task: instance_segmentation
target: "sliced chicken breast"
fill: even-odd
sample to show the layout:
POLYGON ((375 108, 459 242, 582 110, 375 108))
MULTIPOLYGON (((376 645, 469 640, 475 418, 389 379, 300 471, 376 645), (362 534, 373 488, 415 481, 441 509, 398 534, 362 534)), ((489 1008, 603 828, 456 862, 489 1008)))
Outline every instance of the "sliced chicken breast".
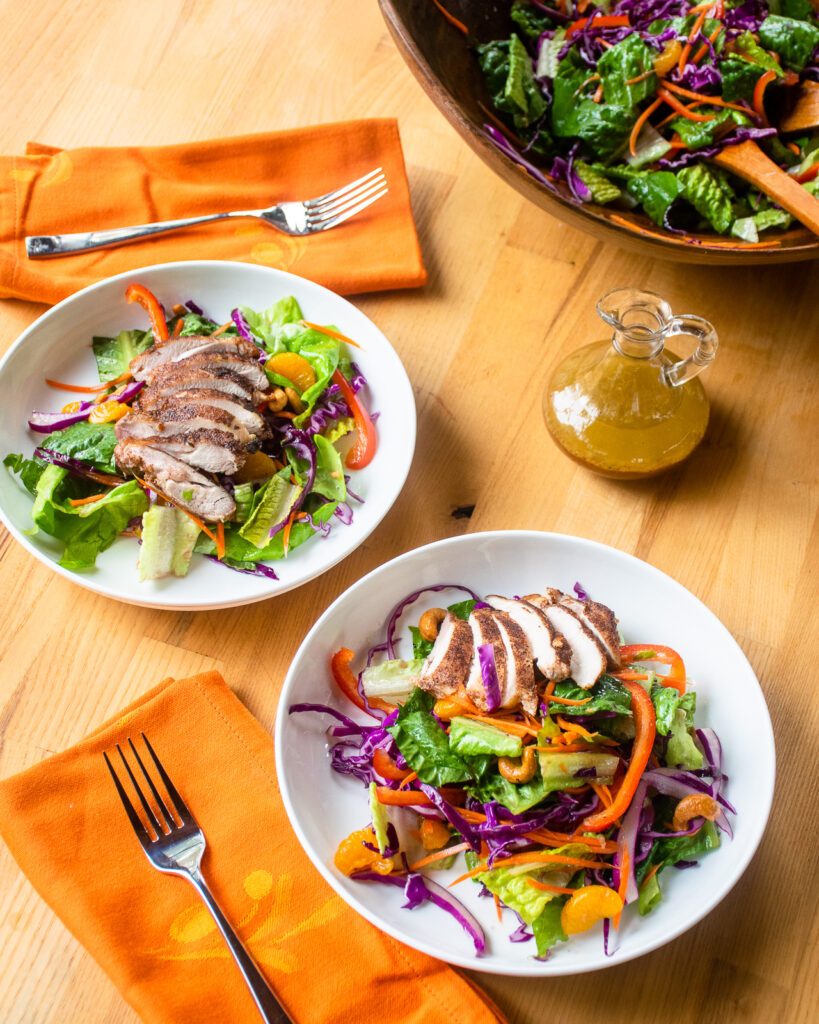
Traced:
POLYGON ((527 595, 525 600, 542 610, 556 631, 564 636, 571 650, 570 676, 579 687, 586 689, 591 688, 606 668, 607 658, 603 646, 583 622, 571 611, 563 605, 554 602, 548 591, 546 595, 527 595))
POLYGON ((152 369, 161 364, 178 362, 198 353, 207 353, 212 354, 229 353, 247 360, 258 360, 258 348, 238 337, 220 335, 215 338, 207 336, 194 336, 173 338, 157 344, 131 361, 130 370, 136 380, 143 380, 152 369))
POLYGON ((231 413, 219 408, 201 405, 183 405, 178 408, 171 408, 164 412, 161 417, 154 415, 153 411, 144 413, 135 409, 116 423, 116 435, 119 440, 130 439, 142 440, 156 436, 165 437, 182 436, 201 430, 220 430, 231 434, 241 446, 250 445, 253 440, 251 433, 235 419, 231 413))
POLYGON ((208 521, 219 522, 230 518, 236 510, 234 498, 223 488, 204 475, 160 449, 128 441, 121 441, 116 447, 114 455, 117 465, 124 471, 133 473, 151 484, 194 514, 208 521))
POLYGON ((617 626, 618 621, 612 610, 606 606, 591 600, 581 601, 569 595, 564 594, 561 598, 560 603, 575 614, 595 636, 602 645, 606 653, 608 668, 615 671, 621 667, 620 646, 620 640, 617 626))
POLYGON ((146 393, 154 400, 172 396, 181 390, 206 389, 220 391, 250 407, 257 407, 264 398, 264 393, 256 389, 239 374, 232 371, 208 366, 208 357, 195 356, 181 363, 162 364, 150 372, 146 379, 146 393), (202 366, 194 365, 204 361, 202 366))
POLYGON ((511 709, 520 706, 533 715, 538 711, 538 694, 534 675, 533 654, 524 631, 512 617, 504 611, 493 610, 492 614, 500 630, 506 654, 507 669, 504 689, 502 691, 501 708, 511 709))
POLYGON ((501 699, 502 700, 507 688, 507 649, 493 610, 489 608, 474 609, 470 615, 468 624, 471 629, 473 653, 466 685, 466 693, 476 706, 485 712, 489 707, 478 655, 478 647, 487 644, 492 646, 501 699))
POLYGON ((431 692, 437 697, 448 696, 465 683, 468 676, 472 654, 472 633, 467 623, 448 612, 441 624, 434 646, 424 665, 419 682, 422 688, 431 692))
POLYGON ((235 399, 221 392, 204 389, 178 391, 174 396, 151 401, 149 396, 145 401, 137 401, 136 405, 140 411, 145 411, 155 419, 163 421, 170 418, 180 419, 176 413, 183 408, 195 411, 205 409, 209 412, 221 411, 228 415, 251 435, 257 437, 267 436, 269 429, 261 415, 235 399))
POLYGON ((238 472, 246 458, 246 451, 233 435, 225 431, 204 429, 185 434, 167 437, 156 435, 144 439, 136 440, 132 439, 130 443, 158 448, 189 466, 211 473, 222 473, 231 475, 238 472))
POLYGON ((546 679, 559 681, 569 676, 571 653, 562 635, 556 632, 543 611, 526 601, 507 598, 499 595, 490 595, 484 600, 492 607, 509 615, 524 632, 538 669, 546 679))

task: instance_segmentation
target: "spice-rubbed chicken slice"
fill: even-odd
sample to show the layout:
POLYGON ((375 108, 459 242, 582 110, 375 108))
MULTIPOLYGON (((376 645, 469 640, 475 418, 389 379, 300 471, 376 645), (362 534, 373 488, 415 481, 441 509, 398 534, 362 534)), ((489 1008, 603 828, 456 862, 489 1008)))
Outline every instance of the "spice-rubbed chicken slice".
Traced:
POLYGON ((538 694, 534 674, 532 649, 522 628, 509 614, 503 611, 493 610, 492 614, 500 630, 506 654, 506 677, 501 699, 501 707, 509 709, 521 706, 532 715, 538 711, 538 694))
POLYGON ((116 423, 116 435, 119 440, 129 439, 142 440, 157 436, 162 437, 184 436, 199 430, 220 430, 231 434, 240 445, 247 446, 253 442, 253 437, 249 431, 237 421, 231 413, 219 408, 195 404, 183 405, 165 410, 160 418, 152 411, 133 410, 116 423))
POLYGON ((468 620, 473 648, 473 655, 466 684, 466 693, 475 705, 482 710, 496 710, 487 699, 487 695, 479 660, 478 647, 490 644, 494 656, 495 668, 501 701, 506 690, 507 682, 507 653, 502 633, 491 608, 481 608, 472 610, 468 620))
POLYGON ((468 625, 451 613, 447 613, 440 626, 438 635, 422 670, 419 685, 439 698, 448 696, 465 683, 468 675, 472 656, 472 633, 468 625))
POLYGON ((507 598, 499 595, 490 595, 484 600, 492 607, 508 614, 524 632, 539 670, 546 679, 559 681, 568 677, 570 670, 571 652, 562 634, 557 633, 542 610, 525 601, 507 598))
POLYGON ((264 398, 264 393, 257 389, 242 376, 234 371, 210 364, 208 356, 195 356, 180 363, 162 364, 153 370, 146 378, 146 390, 154 398, 171 397, 180 390, 207 389, 220 391, 241 402, 255 408, 264 398))
POLYGON ((558 603, 553 603, 551 596, 547 595, 528 595, 524 599, 542 610, 556 631, 563 635, 571 650, 570 676, 578 686, 584 689, 590 688, 605 671, 607 663, 606 653, 602 645, 584 623, 569 609, 558 603))
POLYGON ((583 601, 562 593, 559 603, 574 613, 587 627, 595 636, 602 645, 606 653, 608 666, 612 671, 621 668, 620 641, 617 625, 618 621, 612 610, 603 604, 590 600, 583 601))
POLYGON ((208 521, 220 522, 230 518, 235 513, 236 507, 233 497, 223 488, 204 475, 158 448, 130 441, 122 441, 115 447, 114 458, 120 468, 141 478, 196 515, 208 521))
POLYGON ((154 399, 148 392, 143 400, 141 395, 135 404, 140 411, 145 412, 157 420, 165 420, 180 408, 220 410, 230 416, 252 436, 263 437, 268 435, 269 429, 262 416, 235 399, 221 392, 205 389, 181 390, 171 397, 154 399))
POLYGON ((131 361, 129 369, 136 380, 143 380, 153 369, 161 364, 178 362, 200 353, 218 354, 225 353, 247 360, 258 360, 259 351, 257 347, 237 337, 220 335, 216 337, 204 336, 193 336, 172 338, 157 344, 131 361))
POLYGON ((131 444, 148 446, 159 449, 191 467, 212 473, 236 474, 246 460, 246 449, 227 431, 205 429, 191 432, 185 435, 165 436, 154 435, 143 439, 130 439, 131 444))

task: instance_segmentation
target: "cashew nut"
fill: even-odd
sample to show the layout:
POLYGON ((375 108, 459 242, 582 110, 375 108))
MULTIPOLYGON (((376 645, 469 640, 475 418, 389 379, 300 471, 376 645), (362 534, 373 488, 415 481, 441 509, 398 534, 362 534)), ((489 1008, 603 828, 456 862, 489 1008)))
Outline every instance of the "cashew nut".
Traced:
POLYGON ((287 406, 287 397, 284 391, 280 388, 276 388, 272 392, 267 401, 268 408, 274 413, 282 411, 287 406))
POLYGON ((419 631, 423 639, 429 641, 433 641, 437 638, 441 624, 446 616, 446 612, 443 608, 437 607, 428 610, 422 614, 419 623, 419 631))
POLYGON ((293 410, 298 414, 304 411, 306 407, 297 392, 292 387, 286 387, 284 390, 290 405, 293 410))
POLYGON ((519 760, 501 756, 498 760, 498 768, 500 773, 507 781, 518 784, 529 782, 534 777, 537 766, 537 754, 534 744, 524 747, 522 756, 519 760))
POLYGON ((676 807, 672 821, 672 827, 674 831, 683 831, 692 819, 702 817, 712 821, 718 817, 719 807, 716 801, 707 794, 690 794, 680 800, 676 807))

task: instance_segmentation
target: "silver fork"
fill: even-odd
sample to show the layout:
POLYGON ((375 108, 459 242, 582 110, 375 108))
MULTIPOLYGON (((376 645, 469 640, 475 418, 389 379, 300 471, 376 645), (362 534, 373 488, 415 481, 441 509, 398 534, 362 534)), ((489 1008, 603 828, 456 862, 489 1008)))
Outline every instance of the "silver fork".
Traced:
POLYGON ((242 973, 263 1020, 269 1024, 289 1024, 290 1020, 212 895, 199 868, 206 845, 204 835, 158 758, 146 736, 142 733, 142 738, 170 801, 170 810, 130 737, 127 742, 155 802, 156 814, 119 743, 117 749, 150 828, 145 827, 107 754, 103 754, 126 813, 149 861, 159 871, 180 876, 191 882, 213 917, 242 973))
POLYGON ((25 237, 27 257, 34 259, 72 254, 121 244, 193 225, 235 218, 256 217, 289 235, 310 235, 334 228, 361 212, 388 193, 388 186, 383 169, 379 167, 358 179, 324 195, 302 201, 283 202, 265 209, 228 212, 100 231, 25 237))

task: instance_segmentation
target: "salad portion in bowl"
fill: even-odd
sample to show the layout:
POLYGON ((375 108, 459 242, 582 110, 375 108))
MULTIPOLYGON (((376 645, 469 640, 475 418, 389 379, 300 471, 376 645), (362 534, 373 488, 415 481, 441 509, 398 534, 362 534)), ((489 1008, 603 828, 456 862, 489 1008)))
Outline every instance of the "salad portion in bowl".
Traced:
POLYGON ((278 579, 270 563, 286 557, 294 548, 352 522, 351 502, 362 501, 348 485, 352 473, 369 465, 377 452, 377 429, 363 397, 368 384, 350 356, 353 342, 334 328, 306 321, 296 297, 286 295, 261 312, 239 305, 221 326, 191 299, 166 311, 147 286, 129 284, 125 298, 146 308, 151 328, 123 330, 111 337, 94 337, 91 345, 100 381, 92 384, 45 380, 49 387, 79 395, 56 412, 32 412, 27 427, 38 437, 33 453, 9 452, 3 462, 32 496, 32 532, 42 531, 63 543, 60 565, 74 571, 88 570, 119 537, 137 539, 134 549, 141 581, 185 576, 196 551, 240 572, 278 579))
MULTIPOLYGON (((751 140, 810 193, 817 196, 819 165, 819 132, 812 129, 788 134, 781 125, 804 83, 819 81, 819 16, 809 0, 556 0, 514 0, 509 6, 509 30, 505 37, 479 41, 474 50, 492 102, 484 129, 490 141, 544 186, 568 196, 577 204, 595 204, 625 211, 639 210, 660 227, 677 234, 701 231, 731 236, 750 245, 777 245, 768 236, 793 224, 792 215, 774 205, 764 193, 710 162, 725 148, 751 140)), ((468 35, 471 26, 458 23, 468 35)))
POLYGON ((461 924, 479 957, 487 951, 487 933, 458 890, 472 886, 494 904, 512 943, 532 943, 532 956, 544 960, 572 937, 601 924, 605 955, 614 954, 622 930, 637 923, 621 916, 629 905, 645 916, 662 902, 665 873, 691 867, 733 833, 720 742, 715 732, 696 721, 696 699, 681 655, 663 644, 623 644, 614 611, 590 598, 578 583, 573 596, 552 588, 524 596, 479 595, 467 587, 449 584, 426 587, 400 601, 388 617, 385 637, 367 652, 357 673, 354 652, 342 647, 331 658, 330 674, 347 703, 345 710, 315 701, 293 703, 290 715, 328 717, 329 767, 367 787, 349 834, 338 836, 334 868, 353 881, 401 889, 407 911, 429 902, 461 924), (460 598, 446 607, 428 607, 431 595, 460 592, 460 598), (419 617, 402 641, 398 626, 414 614, 419 617), (412 648, 412 658, 398 656, 401 643, 412 648))

